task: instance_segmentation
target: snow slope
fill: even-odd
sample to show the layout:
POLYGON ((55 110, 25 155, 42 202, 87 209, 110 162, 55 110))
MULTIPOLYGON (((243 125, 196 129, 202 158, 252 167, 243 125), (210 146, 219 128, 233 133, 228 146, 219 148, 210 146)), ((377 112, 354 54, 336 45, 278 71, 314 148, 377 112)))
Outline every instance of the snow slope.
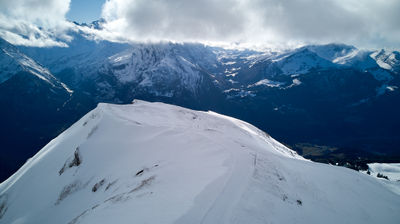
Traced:
POLYGON ((384 176, 388 177, 388 180, 383 178, 379 178, 379 180, 383 182, 383 184, 387 187, 394 192, 395 192, 400 195, 400 163, 372 163, 368 165, 371 177, 372 176, 378 178, 377 175, 380 174, 384 175, 384 176))
POLYGON ((400 53, 397 51, 390 51, 382 49, 372 53, 370 56, 374 59, 381 68, 388 70, 394 71, 398 71, 400 68, 400 53))
POLYGON ((335 63, 338 61, 338 58, 341 58, 354 52, 358 50, 353 46, 342 44, 337 44, 331 43, 333 44, 317 45, 311 45, 303 47, 315 53, 319 56, 327 60, 331 61, 335 63))
POLYGON ((278 67, 282 70, 283 74, 289 75, 300 74, 304 74, 316 68, 321 69, 326 69, 334 67, 333 63, 319 56, 315 53, 305 48, 301 48, 287 54, 283 54, 279 56, 274 60, 278 65, 278 67))
POLYGON ((4 82, 13 77, 17 73, 22 71, 27 72, 52 85, 53 87, 58 86, 64 88, 67 92, 72 93, 73 91, 69 89, 66 85, 55 78, 48 70, 37 63, 32 59, 19 51, 17 48, 1 38, 0 39, 0 84, 4 82))
POLYGON ((400 163, 370 163, 372 164, 368 164, 369 169, 372 175, 376 176, 379 173, 389 177, 389 179, 396 181, 400 181, 400 163))
POLYGON ((130 105, 101 104, 48 144, 16 173, 0 185, 0 223, 151 223, 399 223, 400 196, 384 188, 375 178, 345 168, 316 163, 304 159, 263 132, 248 123, 212 112, 199 112, 161 103, 150 103, 142 101, 135 101, 130 105))

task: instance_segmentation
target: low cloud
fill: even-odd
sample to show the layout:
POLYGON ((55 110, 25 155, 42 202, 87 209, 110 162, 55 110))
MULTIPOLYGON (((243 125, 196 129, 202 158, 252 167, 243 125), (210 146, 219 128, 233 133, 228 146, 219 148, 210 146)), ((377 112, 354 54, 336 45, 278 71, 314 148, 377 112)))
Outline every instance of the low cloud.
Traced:
POLYGON ((131 36, 136 39, 146 39, 155 40, 162 39, 185 40, 193 40, 197 41, 206 40, 219 40, 222 38, 228 40, 244 30, 246 23, 246 19, 240 8, 238 0, 205 0, 195 1, 173 0, 168 1, 160 0, 155 0, 151 1, 143 0, 128 1, 124 0, 113 0, 106 2, 103 8, 103 17, 107 21, 106 28, 113 31, 124 32, 127 36, 131 36))
POLYGON ((106 22, 105 26, 106 30, 134 40, 161 40, 233 42, 276 45, 294 45, 314 43, 342 42, 364 47, 400 47, 400 1, 396 0, 292 0, 199 0, 195 1, 177 0, 155 0, 151 1, 141 0, 109 0, 104 4, 102 15, 106 22))
POLYGON ((333 42, 339 42, 367 48, 400 48, 400 1, 396 0, 247 0, 198 0, 194 1, 180 0, 108 0, 104 3, 101 17, 105 19, 102 31, 84 27, 78 27, 71 23, 66 21, 65 16, 69 9, 70 0, 0 0, 0 36, 14 44, 33 46, 66 46, 71 38, 67 34, 68 30, 80 30, 95 39, 105 39, 115 41, 165 41, 216 43, 231 43, 248 45, 290 47, 306 44, 317 44, 333 42))
POLYGON ((0 0, 0 37, 1 37, 13 44, 19 45, 36 46, 44 47, 49 46, 67 46, 66 42, 71 38, 66 33, 67 30, 71 28, 71 24, 65 20, 65 15, 68 11, 70 2, 69 0, 0 0))

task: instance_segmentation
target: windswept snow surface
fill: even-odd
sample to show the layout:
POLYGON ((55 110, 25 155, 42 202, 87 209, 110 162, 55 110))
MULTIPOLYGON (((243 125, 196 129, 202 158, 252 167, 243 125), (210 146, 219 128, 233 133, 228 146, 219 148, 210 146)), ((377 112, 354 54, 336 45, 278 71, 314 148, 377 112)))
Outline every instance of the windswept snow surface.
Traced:
POLYGON ((380 174, 384 175, 384 176, 388 177, 388 180, 384 178, 379 178, 380 181, 389 189, 396 193, 400 195, 400 163, 370 163, 372 164, 368 164, 370 175, 375 177, 378 178, 377 175, 380 174))
POLYGON ((19 223, 170 223, 376 223, 400 223, 400 197, 384 187, 376 178, 345 168, 311 162, 301 157, 263 132, 248 123, 212 112, 199 112, 165 104, 136 101, 130 105, 101 104, 48 144, 16 173, 0 185, 0 223, 14 224, 19 223))

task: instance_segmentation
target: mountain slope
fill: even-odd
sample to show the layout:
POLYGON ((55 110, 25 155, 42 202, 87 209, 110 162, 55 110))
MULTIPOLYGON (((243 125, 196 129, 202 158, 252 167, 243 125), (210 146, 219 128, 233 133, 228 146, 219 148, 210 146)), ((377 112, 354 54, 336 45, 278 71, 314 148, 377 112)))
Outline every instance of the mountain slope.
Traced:
POLYGON ((207 75, 196 62, 199 56, 190 54, 189 49, 194 49, 199 48, 199 45, 192 45, 188 44, 184 45, 168 43, 162 43, 158 44, 137 44, 132 46, 132 48, 110 57, 104 69, 107 71, 101 71, 116 78, 118 83, 131 85, 130 89, 147 89, 147 92, 156 96, 171 97, 184 91, 196 95, 201 89, 204 77, 207 75))
MULTIPOLYGON (((11 173, 15 172, 28 158, 32 156, 49 141, 55 137, 90 109, 84 108, 82 112, 82 106, 77 106, 76 99, 78 95, 65 84, 58 79, 48 70, 31 58, 25 55, 14 46, 0 38, 0 116, 2 120, 0 128, 0 138, 2 154, 0 156, 0 179, 3 180, 9 177, 11 173)), ((81 103, 85 102, 80 100, 81 103)))
POLYGON ((398 72, 400 71, 400 53, 397 51, 389 51, 382 49, 383 50, 376 51, 371 54, 371 58, 373 58, 381 68, 382 68, 393 71, 398 72))
MULTIPOLYGON (((311 45, 277 54, 273 54, 246 67, 242 67, 232 79, 236 84, 225 92, 228 106, 221 112, 257 125, 263 130, 267 130, 280 141, 293 146, 306 143, 310 145, 321 146, 328 146, 333 150, 322 153, 316 152, 314 156, 308 158, 329 163, 338 163, 343 164, 357 160, 375 160, 381 159, 393 162, 399 161, 398 140, 399 132, 396 128, 400 121, 397 115, 400 111, 400 107, 396 103, 399 99, 399 76, 395 69, 385 69, 378 65, 384 62, 394 68, 398 63, 396 52, 387 52, 383 51, 379 54, 372 51, 359 50, 354 47, 341 44, 329 44, 327 45, 311 45)), ((301 153, 310 149, 306 147, 299 148, 295 150, 301 153)))
POLYGON ((16 74, 20 72, 25 72, 30 74, 52 85, 52 87, 60 89, 60 88, 67 92, 72 93, 72 91, 66 85, 55 78, 48 70, 37 63, 35 61, 18 50, 19 49, 6 41, 0 37, 0 84, 3 83, 11 78, 16 74))
POLYGON ((70 86, 71 88, 76 89, 86 84, 87 79, 91 82, 97 78, 99 68, 106 63, 107 58, 124 50, 130 47, 128 44, 115 43, 107 41, 96 41, 87 37, 81 32, 72 32, 68 34, 74 37, 72 41, 68 43, 68 47, 53 47, 49 48, 33 47, 29 47, 19 46, 20 50, 47 68, 59 79, 70 86))
MULTIPOLYGON (((87 101, 78 101, 85 113, 94 108, 98 102, 119 103, 128 103, 135 99, 165 102, 194 109, 211 110, 226 114, 253 123, 263 130, 267 130, 280 141, 293 146, 300 144, 313 145, 338 149, 333 152, 317 153, 318 157, 307 157, 324 162, 345 164, 359 158, 369 163, 378 160, 396 162, 400 161, 400 154, 397 147, 400 143, 399 115, 400 107, 397 103, 400 96, 399 55, 397 51, 376 51, 360 50, 352 46, 341 44, 313 45, 287 50, 283 52, 242 50, 208 46, 194 43, 139 43, 123 44, 87 39, 82 32, 70 34, 75 37, 69 44, 70 48, 40 48, 20 47, 19 49, 50 70, 55 77, 65 83, 74 90, 74 95, 81 94, 87 101)), ((71 121, 60 125, 60 130, 70 125, 71 121)), ((97 24, 91 24, 90 27, 102 28, 97 24)), ((31 148, 31 156, 38 148, 31 148)), ((303 153, 303 148, 295 148, 299 152, 303 153)), ((24 162, 29 157, 21 157, 24 162)))
POLYGON ((121 105, 101 104, 47 145, 10 178, 0 185, 0 223, 283 223, 397 223, 399 219, 400 196, 391 192, 374 178, 348 169, 307 161, 266 134, 248 123, 211 112, 198 112, 167 104, 136 101, 131 105, 121 105))

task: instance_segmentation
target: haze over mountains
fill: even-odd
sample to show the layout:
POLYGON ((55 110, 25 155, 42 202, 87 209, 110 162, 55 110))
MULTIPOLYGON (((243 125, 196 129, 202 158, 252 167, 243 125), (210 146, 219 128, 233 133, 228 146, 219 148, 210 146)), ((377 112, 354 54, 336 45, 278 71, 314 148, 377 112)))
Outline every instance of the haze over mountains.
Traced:
MULTIPOLYGON (((311 45, 283 52, 227 49, 192 43, 143 43, 125 44, 87 39, 86 33, 70 31, 73 38, 68 47, 39 48, 35 47, 16 47, 1 39, 0 103, 7 106, 0 112, 5 121, 0 132, 9 134, 1 137, 1 147, 5 149, 1 159, 3 168, 2 179, 6 178, 44 145, 81 116, 95 107, 98 102, 129 103, 134 99, 166 102, 194 109, 211 110, 245 120, 268 132, 280 141, 293 147, 301 153, 319 161, 341 163, 362 157, 362 160, 399 160, 399 118, 400 106, 393 102, 399 102, 400 70, 400 55, 398 51, 378 50, 374 51, 362 50, 343 44, 311 45), (17 141, 21 136, 25 136, 24 141, 17 141), (5 155, 10 155, 6 162, 5 155)), ((101 29, 100 23, 96 22, 85 26, 101 29)))

